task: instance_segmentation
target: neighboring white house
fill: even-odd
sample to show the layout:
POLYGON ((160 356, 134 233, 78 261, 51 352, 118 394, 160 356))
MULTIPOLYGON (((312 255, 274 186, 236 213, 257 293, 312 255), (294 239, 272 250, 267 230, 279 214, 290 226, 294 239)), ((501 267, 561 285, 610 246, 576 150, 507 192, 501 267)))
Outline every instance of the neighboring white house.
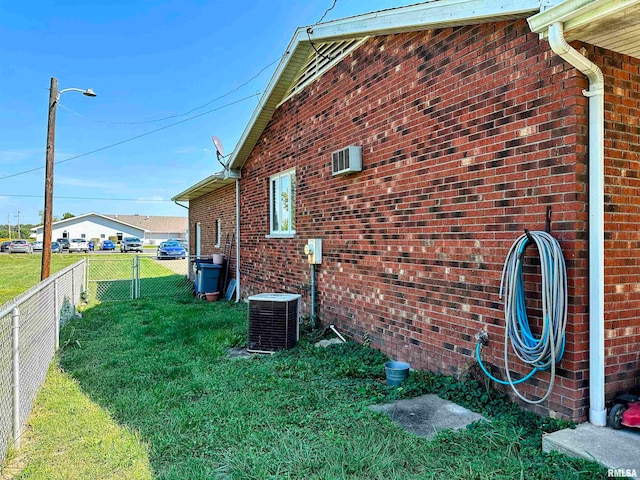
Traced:
MULTIPOLYGON (((124 237, 131 236, 141 238, 145 244, 157 244, 169 238, 187 239, 188 221, 186 217, 133 215, 104 215, 93 212, 52 223, 52 240, 59 238, 83 238, 87 240, 96 238, 101 241, 110 237, 117 237, 119 241, 124 237)), ((38 241, 43 241, 43 224, 32 229, 32 236, 38 241)))

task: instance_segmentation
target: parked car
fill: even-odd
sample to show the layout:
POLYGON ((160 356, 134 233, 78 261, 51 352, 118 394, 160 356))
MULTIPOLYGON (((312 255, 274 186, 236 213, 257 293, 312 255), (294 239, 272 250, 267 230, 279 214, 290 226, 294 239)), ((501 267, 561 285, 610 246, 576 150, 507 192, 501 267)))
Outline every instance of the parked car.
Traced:
POLYGON ((140 239, 136 237, 125 237, 122 241, 120 245, 120 249, 121 253, 125 253, 129 252, 134 251, 141 253, 143 252, 143 247, 142 243, 140 239))
POLYGON ((54 253, 62 253, 62 247, 60 243, 56 241, 53 241, 51 244, 51 252, 54 253))
POLYGON ((63 251, 65 250, 69 250, 69 239, 67 238, 59 238, 55 241, 58 242, 60 244, 63 251))
POLYGON ((88 252, 89 250, 88 244, 86 240, 81 238, 77 238, 75 239, 71 239, 68 247, 69 253, 74 252, 88 252))
POLYGON ((113 241, 109 240, 104 240, 103 242, 102 240, 101 250, 105 250, 103 251, 110 250, 115 250, 115 245, 113 241))
POLYGON ((9 252, 9 248, 11 243, 11 241, 4 241, 0 246, 0 252, 9 252))
POLYGON ((186 255, 186 251, 184 247, 177 241, 165 241, 160 244, 157 249, 157 259, 161 259, 172 258, 174 259, 179 258, 184 259, 186 255))
POLYGON ((32 248, 33 252, 40 251, 44 250, 43 249, 43 242, 41 241, 35 241, 34 243, 33 241, 32 248))
POLYGON ((186 239, 178 238, 169 238, 165 241, 170 242, 177 242, 181 244, 185 249, 186 251, 188 248, 188 242, 186 239))
POLYGON ((9 253, 33 253, 32 247, 28 240, 13 240, 9 247, 9 253))

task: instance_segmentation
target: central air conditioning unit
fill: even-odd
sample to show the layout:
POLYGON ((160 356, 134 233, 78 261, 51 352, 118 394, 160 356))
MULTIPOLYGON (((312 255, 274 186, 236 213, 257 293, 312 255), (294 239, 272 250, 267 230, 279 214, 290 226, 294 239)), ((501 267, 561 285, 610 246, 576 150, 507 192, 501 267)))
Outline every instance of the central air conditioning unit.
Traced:
POLYGON ((297 294, 263 293, 248 297, 249 306, 248 321, 248 342, 247 351, 257 353, 272 353, 276 351, 292 348, 297 343, 299 336, 299 323, 301 295, 297 294))
POLYGON ((358 146, 349 146, 331 153, 332 163, 332 175, 344 175, 356 172, 360 172, 362 169, 362 147, 358 146))

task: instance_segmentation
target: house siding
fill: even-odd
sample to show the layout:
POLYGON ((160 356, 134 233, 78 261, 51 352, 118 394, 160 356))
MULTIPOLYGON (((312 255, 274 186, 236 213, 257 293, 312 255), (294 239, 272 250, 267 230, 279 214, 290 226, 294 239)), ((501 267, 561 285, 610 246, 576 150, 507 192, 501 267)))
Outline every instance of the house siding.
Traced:
MULTIPOLYGON (((143 239, 145 234, 143 229, 123 224, 103 217, 93 216, 83 216, 81 217, 74 217, 67 220, 60 224, 52 226, 52 240, 65 237, 70 238, 82 238, 82 234, 86 240, 97 238, 101 240, 117 235, 119 232, 123 236, 134 236, 143 239)), ((36 241, 43 241, 43 227, 39 227, 36 231, 36 241)))
POLYGON ((605 298, 605 379, 609 399, 617 392, 621 392, 639 384, 640 374, 640 88, 640 60, 617 54, 592 46, 586 46, 588 56, 601 67, 605 78, 605 298))
MULTIPOLYGON (((308 238, 323 238, 323 264, 317 266, 318 313, 322 324, 333 324, 358 342, 368 338, 374 347, 417 368, 459 375, 474 363, 475 332, 487 329, 491 340, 482 357, 502 367, 503 306, 498 297, 501 272, 508 250, 524 228, 544 231, 547 208, 551 208, 551 233, 561 243, 567 265, 569 305, 566 352, 550 399, 535 411, 581 420, 586 417, 588 402, 587 100, 582 94, 587 79, 549 50, 522 20, 372 38, 319 79, 279 107, 242 170, 241 233, 242 296, 268 291, 302 293, 304 312, 309 312, 310 269, 302 249, 308 238), (288 239, 269 238, 269 176, 296 167, 296 237, 288 239), (363 146, 363 172, 343 177, 331 176, 330 153, 348 145, 363 146)), ((607 250, 606 283, 608 396, 637 377, 640 294, 638 279, 638 157, 638 126, 637 61, 592 48, 596 62, 607 68, 607 250)), ((539 278, 534 249, 528 249, 527 282, 529 312, 534 323, 540 321, 539 278)), ((526 396, 543 396, 550 378, 543 371, 521 388, 526 396)), ((210 209, 225 201, 222 193, 209 199, 210 209)), ((191 216, 207 215, 193 203, 191 216)), ((527 372, 514 362, 515 374, 527 372)))

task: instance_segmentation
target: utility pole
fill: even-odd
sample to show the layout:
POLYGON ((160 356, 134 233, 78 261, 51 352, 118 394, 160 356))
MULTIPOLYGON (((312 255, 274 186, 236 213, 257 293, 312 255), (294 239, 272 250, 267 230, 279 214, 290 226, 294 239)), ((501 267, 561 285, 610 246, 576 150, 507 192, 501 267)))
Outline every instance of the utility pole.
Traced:
POLYGON ((7 215, 8 219, 8 225, 7 223, 9 235, 9 240, 13 239, 12 238, 11 224, 10 222, 11 214, 9 214, 7 215))
POLYGON ((18 209, 17 218, 17 227, 18 239, 21 239, 20 219, 20 212, 18 209))
POLYGON ((57 104, 61 94, 70 91, 81 92, 84 96, 95 97, 95 92, 89 88, 84 90, 76 88, 68 88, 58 91, 58 80, 52 76, 50 89, 48 119, 46 155, 45 176, 45 189, 43 219, 43 252, 42 257, 41 280, 44 280, 50 276, 51 251, 52 235, 52 213, 54 170, 55 127, 57 104))
POLYGON ((58 98, 58 82, 57 78, 52 77, 50 89, 48 119, 46 155, 45 176, 44 215, 43 236, 43 244, 41 274, 41 280, 44 280, 50 276, 51 251, 52 233, 52 218, 53 184, 54 156, 55 139, 56 105, 58 98))

